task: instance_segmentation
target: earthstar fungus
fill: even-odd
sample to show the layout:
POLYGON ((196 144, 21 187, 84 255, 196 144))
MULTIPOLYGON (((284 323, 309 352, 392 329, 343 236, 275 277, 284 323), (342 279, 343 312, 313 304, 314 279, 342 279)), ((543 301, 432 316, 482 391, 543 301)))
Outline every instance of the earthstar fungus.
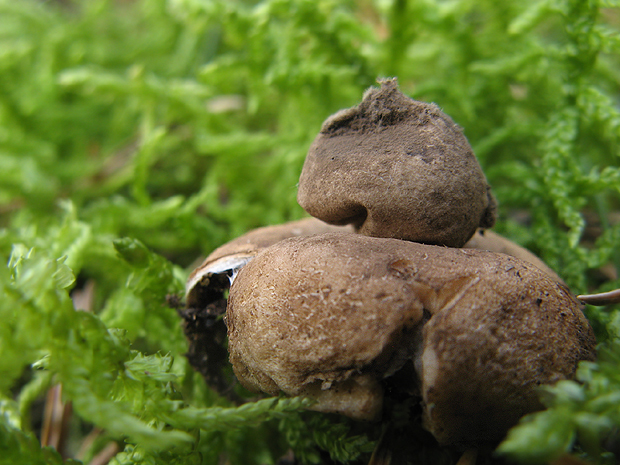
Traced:
MULTIPOLYGON (((411 398, 421 407, 422 425, 443 445, 471 446, 500 440, 522 415, 541 408, 535 388, 574 377, 579 360, 595 360, 595 338, 577 300, 554 271, 527 250, 488 230, 495 222, 496 204, 488 183, 461 129, 435 105, 414 101, 399 92, 396 80, 383 80, 379 89, 369 89, 359 105, 329 116, 311 147, 300 177, 298 201, 313 218, 252 231, 215 250, 189 277, 186 290, 187 307, 182 313, 185 333, 190 341, 189 360, 218 391, 225 391, 229 382, 223 375, 228 337, 228 356, 236 377, 246 388, 271 394, 302 395, 316 399, 315 410, 344 414, 357 420, 374 421, 383 418, 385 401, 393 396, 411 398)), ((583 296, 585 301, 617 299, 615 295, 583 296)))

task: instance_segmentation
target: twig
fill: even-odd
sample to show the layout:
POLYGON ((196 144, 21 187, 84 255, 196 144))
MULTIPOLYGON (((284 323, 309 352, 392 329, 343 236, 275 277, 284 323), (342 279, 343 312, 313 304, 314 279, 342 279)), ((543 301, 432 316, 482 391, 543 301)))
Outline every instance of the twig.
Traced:
POLYGON ((595 306, 603 306, 615 304, 620 303, 620 288, 615 290, 596 294, 578 295, 577 298, 584 303, 595 306))
POLYGON ((390 465, 392 460, 392 451, 390 447, 390 441, 386 439, 387 431, 392 429, 389 427, 385 427, 378 442, 374 449, 369 462, 368 465, 390 465))
POLYGON ((114 442, 110 442, 90 461, 89 465, 104 465, 108 464, 111 459, 119 452, 119 448, 118 444, 114 442))
POLYGON ((63 458, 65 457, 64 451, 67 437, 69 422, 72 412, 71 403, 62 403, 62 385, 56 385, 49 389, 47 395, 41 437, 41 444, 43 447, 47 446, 52 447, 58 451, 63 458))
POLYGON ((478 450, 474 448, 466 450, 460 458, 456 465, 476 465, 477 460, 478 450))

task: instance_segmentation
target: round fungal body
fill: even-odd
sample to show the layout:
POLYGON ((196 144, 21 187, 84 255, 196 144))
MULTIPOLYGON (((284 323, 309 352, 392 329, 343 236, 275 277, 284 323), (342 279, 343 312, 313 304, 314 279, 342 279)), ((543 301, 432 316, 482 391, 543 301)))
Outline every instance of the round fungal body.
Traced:
POLYGON ((228 327, 229 353, 235 374, 245 387, 271 394, 305 395, 317 399, 316 410, 345 414, 355 419, 372 420, 380 418, 386 385, 398 372, 401 392, 414 393, 423 405, 423 424, 441 444, 469 444, 497 440, 525 414, 541 408, 535 388, 573 377, 579 360, 594 360, 596 343, 591 329, 580 309, 580 304, 566 288, 535 267, 514 257, 476 250, 444 248, 396 240, 337 233, 287 239, 264 249, 239 272, 230 289, 226 321, 228 327))
POLYGON ((470 239, 478 227, 488 228, 494 224, 496 204, 481 168, 462 130, 435 105, 412 100, 401 93, 395 80, 381 81, 381 88, 371 88, 358 106, 338 112, 327 119, 310 148, 299 180, 298 203, 310 214, 330 224, 353 224, 359 233, 370 236, 395 238, 431 244, 461 247, 470 239))

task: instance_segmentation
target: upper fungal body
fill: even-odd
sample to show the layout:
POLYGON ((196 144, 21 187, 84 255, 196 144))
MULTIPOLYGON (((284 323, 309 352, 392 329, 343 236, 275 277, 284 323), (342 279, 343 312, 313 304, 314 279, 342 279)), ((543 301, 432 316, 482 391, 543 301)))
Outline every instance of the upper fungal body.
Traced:
POLYGON ((336 224, 353 224, 359 233, 377 237, 389 237, 433 244, 461 247, 470 239, 478 227, 491 227, 495 219, 495 201, 479 164, 462 130, 435 105, 413 100, 401 93, 395 80, 381 81, 381 88, 370 88, 358 106, 338 112, 327 119, 309 150, 300 178, 297 202, 310 214, 326 222, 336 224))

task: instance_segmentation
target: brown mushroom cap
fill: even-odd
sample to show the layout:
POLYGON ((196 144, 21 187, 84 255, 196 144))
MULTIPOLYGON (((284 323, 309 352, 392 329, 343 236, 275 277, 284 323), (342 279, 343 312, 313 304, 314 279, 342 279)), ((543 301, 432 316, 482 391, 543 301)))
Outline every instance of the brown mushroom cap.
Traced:
POLYGON ((370 88, 358 106, 338 112, 327 119, 309 150, 299 181, 298 202, 310 214, 330 224, 353 224, 359 233, 370 236, 395 238, 432 244, 460 247, 472 236, 478 227, 488 228, 494 224, 496 204, 482 170, 462 130, 435 105, 412 100, 399 91, 396 79, 381 81, 380 89, 370 88))
POLYGON ((237 377, 245 387, 273 394, 308 395, 317 399, 316 410, 341 413, 359 419, 376 419, 380 413, 383 397, 382 383, 411 360, 416 369, 410 381, 421 395, 425 426, 442 444, 465 443, 500 439, 522 414, 540 409, 535 387, 574 376, 578 360, 593 360, 595 337, 575 298, 566 289, 537 268, 510 256, 475 250, 451 249, 390 239, 373 238, 352 234, 326 234, 304 238, 289 238, 263 250, 240 271, 231 288, 227 313, 230 359, 237 377))

